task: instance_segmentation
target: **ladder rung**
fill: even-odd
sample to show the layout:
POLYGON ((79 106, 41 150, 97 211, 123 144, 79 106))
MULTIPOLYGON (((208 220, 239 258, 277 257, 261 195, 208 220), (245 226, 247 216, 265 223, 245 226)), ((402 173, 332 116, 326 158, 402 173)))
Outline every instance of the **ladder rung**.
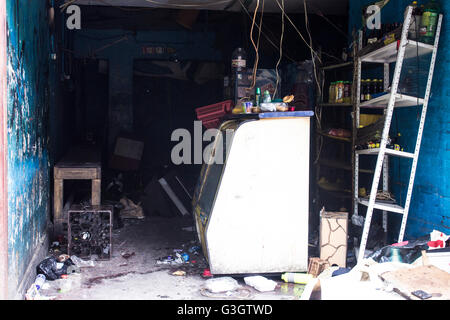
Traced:
MULTIPOLYGON (((386 155, 396 156, 400 157, 409 158, 414 158, 414 153, 405 152, 403 151, 399 151, 392 149, 386 149, 386 155)), ((380 149, 381 148, 372 148, 370 149, 357 150, 356 152, 357 154, 368 155, 376 155, 379 153, 380 149)))
MULTIPOLYGON (((375 201, 375 203, 374 208, 380 210, 394 212, 402 214, 404 213, 404 208, 396 204, 395 204, 380 202, 375 201)), ((368 206, 370 200, 358 198, 358 203, 362 204, 363 205, 368 206)))

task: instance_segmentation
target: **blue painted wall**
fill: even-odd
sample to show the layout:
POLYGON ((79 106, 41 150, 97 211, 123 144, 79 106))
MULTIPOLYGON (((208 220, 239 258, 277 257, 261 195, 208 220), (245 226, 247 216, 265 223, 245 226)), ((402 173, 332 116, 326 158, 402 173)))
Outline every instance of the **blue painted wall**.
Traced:
MULTIPOLYGON (((444 17, 439 49, 432 88, 432 94, 429 104, 414 188, 406 231, 405 239, 418 237, 429 234, 434 228, 448 234, 450 233, 450 126, 450 92, 448 85, 450 78, 450 58, 448 54, 450 39, 450 26, 445 16, 444 17)), ((391 125, 391 130, 398 130, 403 135, 401 143, 413 152, 420 115, 420 109, 395 110, 396 121, 391 125)), ((391 186, 396 198, 404 203, 408 183, 411 160, 391 158, 391 186)), ((392 0, 382 9, 382 23, 398 22, 402 21, 405 8, 412 1, 392 0)), ((358 29, 361 25, 361 12, 363 6, 375 2, 368 0, 350 0, 349 23, 349 34, 354 28, 358 29)), ((392 214, 390 229, 392 240, 397 238, 400 218, 392 214)), ((450 1, 440 0, 444 16, 450 14, 450 1)), ((419 5, 429 1, 418 1, 419 5)))
POLYGON ((48 149, 48 135, 49 63, 50 52, 49 48, 50 38, 48 30, 46 1, 7 0, 8 56, 8 147, 8 224, 9 287, 10 295, 14 297, 16 288, 20 283, 38 245, 46 233, 49 210, 49 171, 50 163, 48 149))

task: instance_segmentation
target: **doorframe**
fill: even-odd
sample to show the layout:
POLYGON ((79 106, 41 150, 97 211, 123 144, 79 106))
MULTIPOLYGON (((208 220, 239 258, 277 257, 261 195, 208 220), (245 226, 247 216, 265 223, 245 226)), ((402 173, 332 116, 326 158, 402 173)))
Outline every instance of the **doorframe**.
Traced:
POLYGON ((0 300, 6 300, 8 297, 8 203, 7 180, 7 33, 6 10, 6 1, 0 1, 0 300))

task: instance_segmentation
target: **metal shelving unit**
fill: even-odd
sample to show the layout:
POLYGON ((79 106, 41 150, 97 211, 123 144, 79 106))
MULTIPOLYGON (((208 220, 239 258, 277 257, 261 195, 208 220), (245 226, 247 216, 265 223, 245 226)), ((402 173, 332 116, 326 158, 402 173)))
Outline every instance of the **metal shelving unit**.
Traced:
MULTIPOLYGON (((324 198, 333 198, 333 202, 344 200, 345 204, 351 205, 352 198, 351 187, 350 192, 338 189, 328 188, 319 184, 319 177, 326 176, 325 172, 330 168, 338 171, 340 175, 344 175, 351 180, 351 146, 352 138, 331 135, 326 132, 323 127, 327 126, 321 117, 320 121, 316 118, 317 124, 315 132, 316 134, 316 148, 317 150, 315 167, 316 169, 316 209, 319 211, 325 203, 321 201, 324 198), (324 155, 321 148, 323 144, 332 145, 336 150, 336 156, 332 158, 324 155), (342 159, 347 154, 343 151, 349 149, 347 159, 342 159), (342 156, 339 160, 337 155, 342 156)), ((322 97, 318 97, 316 105, 319 110, 318 114, 329 112, 336 112, 337 115, 350 114, 353 103, 332 103, 324 102, 322 97)), ((321 81, 325 81, 325 79, 329 79, 329 73, 341 73, 347 69, 349 73, 353 73, 353 61, 324 66, 320 66, 321 81)))
POLYGON ((412 16, 413 7, 409 6, 402 29, 401 40, 355 58, 355 86, 354 91, 356 91, 354 102, 354 124, 353 133, 354 139, 359 126, 361 108, 384 108, 385 120, 381 141, 379 148, 373 149, 356 150, 354 140, 353 147, 354 151, 353 160, 354 171, 353 176, 353 216, 359 221, 358 204, 367 207, 358 257, 358 261, 363 260, 374 209, 383 210, 383 229, 387 233, 387 212, 393 212, 403 215, 398 239, 398 243, 403 241, 410 204, 424 126, 438 47, 443 15, 440 13, 434 43, 431 45, 408 39, 408 31, 412 16), (401 107, 413 107, 422 105, 422 110, 414 153, 399 151, 387 148, 390 128, 394 109, 401 107), (382 184, 384 192, 389 190, 389 156, 402 157, 412 159, 412 163, 406 199, 404 205, 383 202, 376 199, 381 175, 383 179, 382 184), (398 93, 398 89, 402 67, 405 57, 426 55, 431 53, 431 60, 424 98, 414 97, 398 93), (395 68, 390 93, 362 103, 360 103, 362 62, 384 64, 384 89, 388 92, 389 78, 389 65, 395 62, 395 68), (359 187, 358 183, 360 170, 359 165, 359 159, 360 155, 376 155, 377 159, 369 198, 359 198, 359 187))

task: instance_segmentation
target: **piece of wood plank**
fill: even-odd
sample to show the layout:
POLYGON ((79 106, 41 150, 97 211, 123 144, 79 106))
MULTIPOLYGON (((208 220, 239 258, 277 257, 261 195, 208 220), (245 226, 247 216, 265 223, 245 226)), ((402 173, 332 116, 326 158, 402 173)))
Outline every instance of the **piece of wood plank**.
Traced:
POLYGON ((91 195, 92 193, 91 200, 91 204, 94 205, 100 205, 101 203, 101 179, 93 179, 92 182, 92 188, 91 195))
POLYGON ((53 212, 54 218, 54 229, 55 234, 56 234, 60 233, 62 228, 61 221, 63 221, 63 202, 64 184, 64 180, 55 178, 54 181, 54 208, 53 212))
POLYGON ((450 300, 450 274, 432 265, 427 265, 425 266, 420 266, 415 268, 398 270, 384 273, 380 275, 381 279, 392 285, 402 295, 413 300, 419 300, 419 298, 411 294, 413 291, 422 290, 433 295, 430 299, 433 300, 450 300))
POLYGON ((100 167, 81 168, 79 167, 67 167, 61 168, 63 167, 54 166, 54 174, 56 179, 79 180, 84 180, 97 179, 101 178, 101 171, 100 167))

